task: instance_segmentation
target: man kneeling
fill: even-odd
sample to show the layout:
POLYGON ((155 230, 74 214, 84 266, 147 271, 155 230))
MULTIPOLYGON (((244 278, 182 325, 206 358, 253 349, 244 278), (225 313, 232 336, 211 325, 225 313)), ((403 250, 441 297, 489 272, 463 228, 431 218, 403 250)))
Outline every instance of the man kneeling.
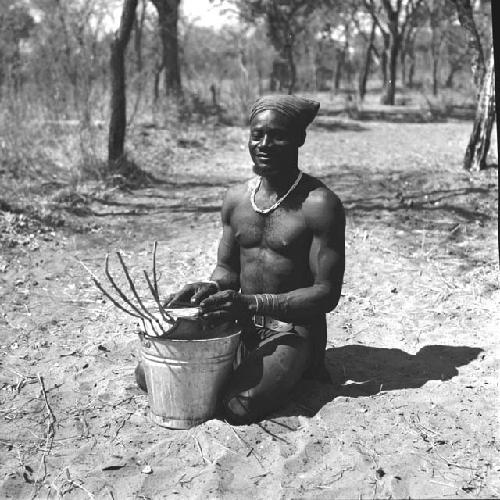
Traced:
POLYGON ((327 374, 324 364, 327 334, 325 314, 335 308, 340 297, 345 263, 345 217, 342 204, 338 197, 319 180, 298 169, 298 148, 304 144, 307 127, 317 114, 319 103, 294 96, 266 96, 256 101, 251 110, 249 148, 256 177, 245 183, 229 189, 222 206, 223 233, 218 249, 217 264, 209 282, 189 283, 169 301, 169 306, 188 301, 200 306, 203 317, 211 324, 236 319, 243 329, 237 361, 238 365, 223 396, 222 401, 227 418, 234 423, 251 423, 286 404, 294 387, 302 377, 324 378, 327 374))

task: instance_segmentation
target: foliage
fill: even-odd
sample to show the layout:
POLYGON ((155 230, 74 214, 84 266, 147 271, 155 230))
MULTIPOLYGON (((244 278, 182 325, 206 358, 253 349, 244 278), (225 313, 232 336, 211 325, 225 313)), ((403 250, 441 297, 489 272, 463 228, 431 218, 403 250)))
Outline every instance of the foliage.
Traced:
POLYGON ((26 6, 20 3, 13 3, 7 0, 0 0, 0 86, 6 77, 10 77, 17 81, 19 76, 18 72, 20 63, 20 42, 29 37, 31 32, 35 25, 35 21, 26 6))
POLYGON ((303 36, 306 32, 313 13, 327 2, 311 2, 307 0, 232 0, 238 9, 241 19, 248 23, 257 23, 263 19, 267 29, 267 35, 274 48, 288 65, 289 75, 288 92, 292 93, 295 87, 297 74, 295 58, 297 54, 297 45, 305 41, 303 36))
MULTIPOLYGON (((384 58, 389 55, 385 39, 389 21, 385 4, 397 6, 397 0, 247 0, 214 0, 238 11, 240 24, 223 28, 199 26, 184 18, 179 19, 180 62, 184 100, 175 106, 165 97, 164 80, 160 75, 162 55, 157 12, 150 0, 140 0, 126 60, 128 114, 127 129, 147 124, 177 134, 194 124, 209 126, 245 123, 248 106, 258 95, 270 91, 281 69, 282 87, 301 92, 331 90, 330 98, 344 107, 347 92, 352 100, 353 83, 366 68, 367 52, 371 55, 367 75, 367 103, 375 102, 382 91, 384 58), (368 51, 373 18, 366 6, 373 4, 379 24, 373 36, 373 50, 368 51), (154 83, 158 83, 161 99, 155 100, 154 83)), ((0 0, 0 155, 1 185, 7 175, 19 182, 46 183, 53 173, 58 179, 63 172, 66 179, 100 178, 99 171, 105 163, 104 124, 109 119, 110 75, 109 70, 110 48, 121 0, 0 0)), ((453 0, 419 0, 421 6, 402 27, 410 8, 417 0, 400 0, 399 31, 401 37, 399 68, 406 65, 406 70, 397 74, 397 100, 419 105, 428 101, 443 108, 448 95, 454 95, 454 103, 471 103, 476 97, 470 70, 473 56, 466 32, 459 26, 457 13, 450 6, 453 0), (436 79, 439 96, 429 96, 429 82, 433 77, 433 63, 437 64, 436 79), (413 84, 420 94, 409 89, 413 84)), ((474 11, 474 19, 483 50, 486 55, 491 44, 491 19, 488 8, 474 11)))

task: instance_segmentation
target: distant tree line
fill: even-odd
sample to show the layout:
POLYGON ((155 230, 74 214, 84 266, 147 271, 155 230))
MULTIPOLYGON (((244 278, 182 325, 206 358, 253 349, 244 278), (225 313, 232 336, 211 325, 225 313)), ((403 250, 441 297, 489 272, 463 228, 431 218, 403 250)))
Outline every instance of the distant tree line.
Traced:
POLYGON ((153 112, 165 98, 187 107, 191 101, 217 111, 224 103, 228 109, 243 109, 254 96, 269 90, 290 92, 325 90, 348 93, 362 103, 369 90, 377 89, 384 104, 396 104, 399 90, 416 87, 437 97, 442 88, 462 87, 478 105, 474 129, 464 162, 466 168, 484 168, 493 117, 493 73, 490 6, 485 0, 224 0, 212 1, 237 13, 241 24, 220 31, 191 24, 180 16, 180 0, 0 0, 0 97, 10 104, 31 102, 55 118, 76 118, 86 125, 96 118, 107 119, 109 98, 111 102, 109 158, 112 162, 123 155, 123 144, 127 121, 150 107, 153 112), (109 29, 117 11, 121 11, 121 21, 116 33, 109 29))

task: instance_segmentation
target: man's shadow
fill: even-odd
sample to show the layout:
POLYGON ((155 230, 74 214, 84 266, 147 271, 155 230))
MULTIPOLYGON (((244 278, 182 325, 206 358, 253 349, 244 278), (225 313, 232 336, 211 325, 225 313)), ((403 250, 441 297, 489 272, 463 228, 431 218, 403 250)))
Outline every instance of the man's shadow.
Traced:
POLYGON ((338 396, 363 397, 374 395, 382 391, 386 391, 421 387, 430 380, 449 380, 458 374, 457 368, 467 364, 476 359, 483 350, 477 347, 438 345, 425 346, 413 356, 399 349, 379 348, 360 345, 347 345, 337 348, 331 348, 326 351, 325 363, 332 382, 307 380, 302 381, 295 390, 292 401, 280 415, 302 415, 313 416, 326 404, 338 396))

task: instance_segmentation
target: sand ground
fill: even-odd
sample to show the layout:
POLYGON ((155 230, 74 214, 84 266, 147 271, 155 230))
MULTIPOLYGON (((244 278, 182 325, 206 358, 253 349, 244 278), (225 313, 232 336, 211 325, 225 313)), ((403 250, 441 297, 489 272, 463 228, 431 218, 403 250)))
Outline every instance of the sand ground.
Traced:
POLYGON ((195 144, 174 154, 156 147, 165 131, 151 129, 132 138, 137 160, 163 182, 131 192, 113 191, 94 197, 88 209, 61 228, 27 234, 21 245, 8 245, 5 233, 0 262, 0 367, 0 498, 263 498, 270 499, 315 498, 499 498, 500 470, 498 435, 499 287, 497 239, 497 170, 468 175, 459 168, 471 123, 400 124, 376 122, 362 123, 323 116, 310 133, 301 154, 302 169, 322 178, 343 200, 347 213, 347 266, 342 298, 337 310, 328 315, 329 336, 327 362, 334 384, 302 382, 288 407, 255 425, 236 427, 215 419, 183 432, 156 427, 147 419, 147 397, 136 388, 133 377, 138 345, 134 324, 101 297, 75 259, 102 274, 104 254, 121 248, 135 276, 150 263, 151 242, 158 239, 162 289, 166 294, 188 281, 207 277, 214 263, 217 240, 220 234, 219 208, 226 187, 250 176, 245 130, 230 128, 201 132, 195 144))

